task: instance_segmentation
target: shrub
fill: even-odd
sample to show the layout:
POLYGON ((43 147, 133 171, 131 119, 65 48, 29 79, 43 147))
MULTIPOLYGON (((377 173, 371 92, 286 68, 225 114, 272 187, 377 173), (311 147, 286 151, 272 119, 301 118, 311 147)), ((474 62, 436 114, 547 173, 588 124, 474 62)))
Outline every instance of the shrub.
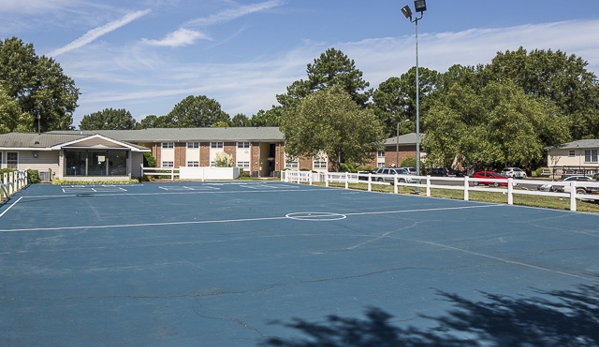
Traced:
POLYGON ((215 160, 214 160, 216 168, 217 167, 233 167, 234 164, 233 161, 232 155, 228 154, 224 152, 220 152, 215 155, 215 160))
POLYGON ((8 173, 16 171, 15 169, 9 168, 3 168, 5 169, 0 169, 0 175, 3 175, 4 173, 8 173))
POLYGON ((340 163, 339 167, 339 171, 342 172, 355 173, 357 172, 355 167, 353 166, 355 165, 344 163, 340 163))
POLYGON ((156 160, 154 156, 153 156, 151 152, 144 152, 143 155, 143 166, 146 167, 156 167, 156 160))
POLYGON ((28 184, 33 184, 40 183, 39 173, 38 170, 36 170, 28 169, 27 172, 28 184))
POLYGON ((245 171, 242 169, 240 169, 239 178, 248 178, 250 177, 250 173, 245 171))

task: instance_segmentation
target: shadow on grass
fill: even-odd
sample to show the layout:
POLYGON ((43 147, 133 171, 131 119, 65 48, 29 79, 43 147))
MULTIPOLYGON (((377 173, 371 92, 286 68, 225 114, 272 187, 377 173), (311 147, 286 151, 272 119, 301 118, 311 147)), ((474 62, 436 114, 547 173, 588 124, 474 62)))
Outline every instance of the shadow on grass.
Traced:
POLYGON ((327 317, 325 322, 310 322, 297 317, 290 322, 272 322, 298 331, 306 337, 291 339, 275 337, 268 339, 262 346, 317 347, 395 347, 406 346, 415 347, 446 346, 450 347, 489 346, 513 346, 517 347, 542 346, 556 347, 571 346, 599 346, 599 291, 596 286, 582 285, 573 290, 548 292, 537 290, 538 297, 528 298, 519 298, 483 293, 484 300, 472 301, 458 295, 438 291, 439 296, 452 304, 453 308, 442 317, 419 316, 436 322, 437 328, 424 330, 409 326, 402 328, 394 324, 392 315, 378 308, 371 307, 366 310, 364 318, 351 318, 332 315, 327 317))

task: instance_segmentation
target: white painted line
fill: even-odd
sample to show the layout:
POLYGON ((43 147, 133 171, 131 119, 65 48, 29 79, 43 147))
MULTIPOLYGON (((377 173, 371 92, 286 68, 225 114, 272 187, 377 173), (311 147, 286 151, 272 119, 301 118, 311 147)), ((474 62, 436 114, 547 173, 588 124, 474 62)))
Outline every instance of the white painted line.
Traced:
POLYGON ((53 231, 85 229, 101 229, 142 227, 165 226, 191 225, 208 224, 228 223, 247 222, 255 221, 274 220, 287 219, 287 217, 265 217, 263 218, 233 219, 229 220, 214 220, 200 221, 178 222, 149 223, 131 224, 107 225, 87 225, 77 226, 55 227, 28 228, 14 229, 0 229, 0 232, 12 232, 35 231, 53 231))
POLYGON ((20 197, 19 199, 9 206, 6 210, 1 213, 0 214, 0 218, 6 213, 20 201, 23 197, 20 197))

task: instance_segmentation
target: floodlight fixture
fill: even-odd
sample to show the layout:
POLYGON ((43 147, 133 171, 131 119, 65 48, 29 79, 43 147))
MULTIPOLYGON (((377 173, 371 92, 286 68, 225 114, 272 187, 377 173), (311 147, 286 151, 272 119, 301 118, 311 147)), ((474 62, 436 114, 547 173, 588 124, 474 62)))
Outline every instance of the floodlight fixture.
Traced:
POLYGON ((406 18, 411 18, 412 16, 412 12, 409 6, 407 5, 401 9, 401 10, 405 17, 406 18))
POLYGON ((426 11, 426 0, 415 0, 414 3, 415 11, 423 13, 422 12, 426 11))

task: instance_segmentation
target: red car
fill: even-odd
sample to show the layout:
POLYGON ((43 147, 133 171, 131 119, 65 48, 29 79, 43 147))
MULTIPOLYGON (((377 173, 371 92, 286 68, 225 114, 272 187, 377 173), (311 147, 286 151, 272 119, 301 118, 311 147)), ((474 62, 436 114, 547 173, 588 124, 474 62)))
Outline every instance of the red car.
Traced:
POLYGON ((479 185, 507 186, 508 182, 508 177, 502 175, 494 172, 488 171, 479 171, 474 174, 473 179, 473 183, 475 186, 481 184, 479 185), (491 180, 502 180, 500 181, 489 181, 491 180))

